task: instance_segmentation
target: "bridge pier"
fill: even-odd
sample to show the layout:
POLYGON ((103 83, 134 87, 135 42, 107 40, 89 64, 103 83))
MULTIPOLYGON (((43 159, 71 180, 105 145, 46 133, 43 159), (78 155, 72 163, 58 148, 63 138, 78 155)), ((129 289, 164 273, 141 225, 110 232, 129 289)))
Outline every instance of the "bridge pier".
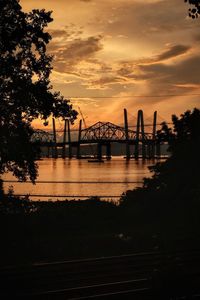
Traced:
POLYGON ((152 145, 151 141, 148 141, 147 144, 147 158, 150 159, 152 158, 152 145))
POLYGON ((135 141, 134 148, 134 158, 137 160, 139 156, 139 142, 137 141, 135 141))
POLYGON ((156 145, 155 140, 152 141, 151 150, 151 158, 153 158, 154 160, 156 153, 155 154, 156 145))
POLYGON ((97 158, 98 160, 102 160, 102 145, 103 144, 99 143, 97 145, 97 158))
POLYGON ((124 127, 125 131, 126 145, 126 159, 129 160, 130 158, 130 150, 129 139, 128 126, 128 122, 127 111, 128 110, 124 109, 124 127))
POLYGON ((111 160, 111 143, 107 143, 106 146, 106 158, 107 160, 111 160))
POLYGON ((64 123, 64 128, 63 139, 63 143, 62 156, 63 160, 66 156, 66 133, 67 121, 65 118, 64 123))
POLYGON ((156 146, 156 158, 160 158, 161 154, 160 143, 160 141, 157 141, 156 146))
POLYGON ((47 146, 47 158, 51 157, 50 156, 50 146, 47 146))
POLYGON ((78 138, 77 153, 77 159, 80 159, 81 158, 80 149, 81 137, 82 123, 82 118, 79 123, 79 131, 78 138))
POLYGON ((72 152, 71 137, 70 122, 71 121, 67 120, 68 130, 68 156, 71 160, 72 156, 72 152))
POLYGON ((157 118, 157 111, 154 112, 153 122, 153 126, 152 139, 153 140, 152 143, 152 155, 153 159, 155 157, 156 147, 156 134, 157 118))
POLYGON ((152 143, 152 158, 155 158, 156 154, 156 143, 154 140, 152 143))
POLYGON ((58 156, 57 147, 56 132, 55 119, 56 118, 52 118, 53 130, 54 144, 53 149, 54 149, 52 157, 55 158, 59 157, 58 156))
POLYGON ((153 125, 152 140, 146 139, 145 136, 144 124, 143 111, 139 109, 137 119, 136 133, 135 146, 134 155, 135 159, 138 159, 139 155, 139 146, 141 143, 142 149, 142 157, 143 159, 148 158, 155 158, 155 154, 158 157, 160 157, 160 147, 157 142, 156 144, 156 135, 157 115, 157 111, 154 112, 153 125), (141 132, 140 130, 141 128, 141 132))
POLYGON ((137 161, 139 154, 139 138, 140 122, 140 111, 141 113, 140 109, 138 112, 137 119, 136 134, 135 147, 134 152, 134 156, 137 161))
POLYGON ((146 143, 145 139, 144 124, 143 112, 141 109, 140 112, 141 126, 142 142, 142 158, 145 159, 146 159, 146 143))
POLYGON ((135 149, 134 153, 135 159, 138 159, 139 155, 139 151, 140 133, 140 126, 141 128, 141 132, 142 140, 141 138, 142 148, 142 158, 145 159, 146 157, 146 143, 145 139, 144 124, 143 111, 141 110, 138 111, 137 121, 136 134, 135 149))
POLYGON ((146 144, 144 140, 142 142, 142 159, 146 159, 147 156, 146 153, 147 155, 146 150, 146 144))

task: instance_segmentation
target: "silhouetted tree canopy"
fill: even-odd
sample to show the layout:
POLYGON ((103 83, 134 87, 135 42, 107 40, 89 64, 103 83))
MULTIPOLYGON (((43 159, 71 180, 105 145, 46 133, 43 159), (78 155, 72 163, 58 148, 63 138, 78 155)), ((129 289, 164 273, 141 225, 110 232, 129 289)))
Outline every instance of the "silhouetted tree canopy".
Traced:
POLYGON ((30 142, 33 131, 31 124, 33 120, 39 118, 43 119, 45 124, 48 117, 52 115, 56 117, 68 118, 72 122, 76 118, 77 112, 72 107, 69 101, 63 98, 58 91, 53 93, 49 78, 52 68, 51 63, 53 58, 46 53, 46 48, 51 38, 50 34, 44 30, 52 20, 51 13, 44 10, 34 10, 28 13, 23 12, 18 0, 0 0, 0 174, 10 171, 21 180, 25 180, 29 177, 33 182, 37 175, 37 166, 35 162, 36 156, 36 151, 30 142))
POLYGON ((193 6, 190 8, 189 9, 189 16, 194 19, 194 18, 198 18, 198 17, 200 14, 200 0, 184 0, 184 1, 189 3, 189 4, 193 6))
POLYGON ((159 163, 150 169, 154 172, 153 179, 145 179, 145 187, 157 190, 171 191, 173 193, 177 193, 181 194, 187 191, 197 190, 200 186, 199 179, 200 157, 199 155, 200 151, 200 110, 196 108, 192 111, 187 111, 178 118, 176 115, 172 115, 173 129, 169 128, 164 122, 161 132, 158 132, 161 140, 169 140, 169 151, 171 156, 163 163, 159 163))
POLYGON ((145 178, 143 187, 135 191, 128 191, 124 198, 135 198, 139 200, 143 197, 146 199, 150 198, 169 199, 189 199, 191 198, 196 199, 200 197, 200 183, 199 179, 200 161, 200 110, 196 108, 191 111, 187 111, 178 118, 176 115, 172 115, 173 128, 169 128, 164 122, 162 128, 158 133, 159 139, 162 141, 167 139, 169 143, 169 147, 170 157, 164 162, 160 162, 150 168, 153 174, 152 178, 145 178))

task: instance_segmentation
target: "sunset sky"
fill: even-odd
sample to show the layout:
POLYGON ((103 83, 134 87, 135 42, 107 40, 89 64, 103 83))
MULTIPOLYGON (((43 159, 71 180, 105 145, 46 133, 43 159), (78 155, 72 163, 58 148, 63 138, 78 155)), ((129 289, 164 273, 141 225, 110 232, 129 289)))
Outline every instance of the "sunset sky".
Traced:
POLYGON ((169 120, 172 113, 179 114, 200 104, 200 97, 193 94, 200 94, 200 20, 193 20, 188 17, 188 5, 182 0, 21 0, 21 4, 24 10, 28 11, 34 8, 44 8, 52 11, 54 20, 47 29, 52 35, 52 40, 48 47, 48 52, 54 55, 53 70, 51 78, 54 89, 61 92, 65 97, 69 97, 76 108, 80 106, 88 125, 98 121, 110 121, 116 123, 123 123, 123 107, 128 109, 130 119, 137 114, 137 109, 143 109, 146 117, 151 117, 155 109, 163 119, 169 120))

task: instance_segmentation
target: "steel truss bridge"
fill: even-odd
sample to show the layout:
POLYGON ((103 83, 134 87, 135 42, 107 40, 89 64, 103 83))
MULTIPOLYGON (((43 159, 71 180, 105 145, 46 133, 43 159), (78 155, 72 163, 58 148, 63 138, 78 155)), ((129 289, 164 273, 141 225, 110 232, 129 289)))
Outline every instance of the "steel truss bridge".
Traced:
POLYGON ((62 157, 66 158, 66 146, 68 149, 68 157, 72 157, 72 148, 76 147, 76 158, 82 158, 81 153, 81 145, 86 144, 90 145, 95 144, 97 145, 97 151, 96 158, 100 160, 102 159, 102 147, 106 146, 106 158, 111 159, 111 143, 121 143, 126 145, 126 158, 129 159, 133 157, 137 159, 140 156, 147 158, 160 157, 160 143, 157 137, 156 131, 157 127, 157 112, 154 112, 154 115, 152 127, 152 132, 145 132, 143 113, 142 109, 138 111, 136 130, 131 130, 128 125, 127 110, 124 108, 124 126, 116 125, 110 122, 98 122, 87 128, 82 129, 82 120, 79 121, 78 137, 76 141, 72 140, 71 136, 72 132, 70 128, 69 120, 65 120, 63 135, 63 141, 58 141, 57 131, 56 133, 55 119, 53 119, 53 134, 42 130, 36 130, 32 136, 32 142, 42 147, 46 147, 51 148, 53 157, 58 157, 58 147, 62 147, 62 157), (130 145, 134 145, 134 151, 132 156, 130 150, 130 145))
MULTIPOLYGON (((114 124, 110 122, 98 122, 93 125, 87 128, 82 130, 82 141, 86 141, 90 143, 92 143, 100 141, 111 142, 115 142, 126 141, 127 137, 126 131, 125 128, 114 124)), ((128 129, 127 134, 128 132, 128 137, 129 141, 135 141, 139 138, 142 142, 143 139, 147 140, 152 139, 152 134, 150 133, 145 133, 143 136, 141 132, 139 132, 139 136, 137 138, 137 132, 132 130, 128 129)))

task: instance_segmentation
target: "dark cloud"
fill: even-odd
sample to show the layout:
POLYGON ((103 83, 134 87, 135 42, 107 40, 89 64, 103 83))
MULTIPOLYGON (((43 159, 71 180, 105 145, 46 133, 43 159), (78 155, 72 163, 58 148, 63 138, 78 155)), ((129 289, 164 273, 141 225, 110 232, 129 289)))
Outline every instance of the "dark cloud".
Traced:
POLYGON ((115 76, 101 76, 100 78, 96 80, 90 81, 90 83, 89 83, 92 88, 96 88, 105 89, 110 85, 117 84, 115 83, 119 84, 123 84, 126 80, 127 79, 115 76))
POLYGON ((166 51, 162 53, 156 57, 156 61, 160 61, 176 57, 180 55, 184 54, 190 50, 191 48, 190 46, 180 45, 177 45, 173 46, 166 51))
POLYGON ((138 68, 139 72, 132 76, 136 82, 144 82, 144 84, 148 86, 148 95, 155 95, 161 94, 168 95, 170 96, 161 98, 153 97, 148 100, 148 103, 156 103, 166 101, 172 97, 170 95, 185 94, 191 92, 200 87, 200 56, 193 57, 191 56, 175 64, 171 64, 157 63, 146 65, 139 65, 138 68))
MULTIPOLYGON (((168 101, 171 97, 170 95, 185 94, 193 92, 200 87, 200 55, 191 53, 191 55, 187 54, 181 60, 173 61, 173 63, 165 62, 165 60, 170 58, 177 57, 181 54, 185 53, 191 48, 186 46, 173 46, 169 50, 162 53, 156 57, 159 62, 155 62, 155 58, 150 58, 148 63, 136 63, 131 61, 124 62, 118 70, 117 74, 127 79, 128 82, 138 85, 143 86, 143 91, 147 90, 148 95, 152 96, 162 94, 170 96, 166 97, 153 97, 148 99, 148 104, 152 103, 153 104, 161 102, 168 101)), ((140 99, 135 99, 135 104, 139 104, 140 99)), ((131 85, 129 85, 129 86, 132 91, 131 85)))
POLYGON ((66 48, 60 51, 61 59, 67 59, 72 60, 77 62, 81 60, 84 60, 90 57, 97 52, 103 48, 101 41, 102 37, 100 36, 96 36, 98 37, 90 37, 87 39, 77 39, 66 45, 66 48))
POLYGON ((196 34, 198 35, 195 35, 194 40, 195 41, 199 42, 200 40, 200 34, 196 34))
POLYGON ((66 41, 64 42, 69 41, 79 38, 83 34, 82 27, 79 26, 79 27, 74 24, 69 24, 71 25, 66 26, 61 29, 51 29, 47 31, 51 34, 51 35, 53 39, 56 38, 66 41))
POLYGON ((117 70, 117 74, 126 78, 130 78, 132 75, 134 71, 134 63, 132 62, 126 62, 122 63, 122 66, 117 70))
POLYGON ((56 30, 52 29, 48 31, 50 32, 49 33, 55 38, 60 38, 61 37, 62 38, 68 36, 70 36, 70 32, 69 34, 66 30, 62 29, 64 30, 54 29, 56 30))
POLYGON ((148 78, 148 76, 144 70, 149 70, 149 72, 156 71, 156 69, 162 68, 162 67, 166 70, 171 67, 165 64, 158 64, 161 62, 170 59, 179 57, 179 56, 187 53, 191 48, 190 46, 182 45, 176 45, 174 46, 168 48, 168 49, 153 57, 146 58, 130 61, 123 62, 121 63, 121 67, 117 70, 117 74, 123 77, 136 79, 141 76, 144 79, 148 78), (144 72, 142 75, 136 75, 138 74, 133 71, 138 68, 144 72))
POLYGON ((161 63, 154 64, 150 65, 141 65, 140 64, 139 69, 144 73, 139 76, 136 77, 139 79, 149 79, 150 81, 154 81, 159 82, 163 81, 166 83, 174 85, 185 84, 200 84, 200 56, 196 56, 194 57, 192 56, 178 63, 174 64, 168 65, 161 63))
MULTIPOLYGON (((54 67, 56 71, 70 73, 73 71, 74 66, 83 61, 87 61, 91 62, 91 59, 96 56, 94 55, 98 52, 103 49, 102 38, 102 36, 92 36, 85 39, 78 38, 71 41, 68 41, 64 43, 57 43, 55 42, 51 44, 50 51, 54 56, 54 67)), ((80 70, 78 73, 81 73, 81 67, 80 70)))
MULTIPOLYGON (((176 69, 176 67, 161 62, 172 58, 176 58, 182 55, 187 53, 191 48, 190 46, 180 45, 176 45, 170 47, 166 50, 154 57, 132 61, 122 62, 120 69, 109 68, 104 65, 101 71, 106 70, 111 75, 104 75, 100 75, 99 79, 91 80, 88 84, 93 88, 105 88, 111 85, 117 84, 120 85, 129 84, 133 84, 133 80, 138 81, 143 80, 147 80, 152 86, 152 78, 159 86, 163 84, 167 85, 168 83, 168 89, 172 90, 172 80, 177 80, 175 74, 175 78, 169 80, 170 75, 172 71, 172 67, 176 69), (163 83, 161 82, 163 78, 163 83)), ((180 74, 183 72, 184 75, 185 70, 181 70, 180 74)), ((181 75, 177 75, 180 77, 181 75)))

